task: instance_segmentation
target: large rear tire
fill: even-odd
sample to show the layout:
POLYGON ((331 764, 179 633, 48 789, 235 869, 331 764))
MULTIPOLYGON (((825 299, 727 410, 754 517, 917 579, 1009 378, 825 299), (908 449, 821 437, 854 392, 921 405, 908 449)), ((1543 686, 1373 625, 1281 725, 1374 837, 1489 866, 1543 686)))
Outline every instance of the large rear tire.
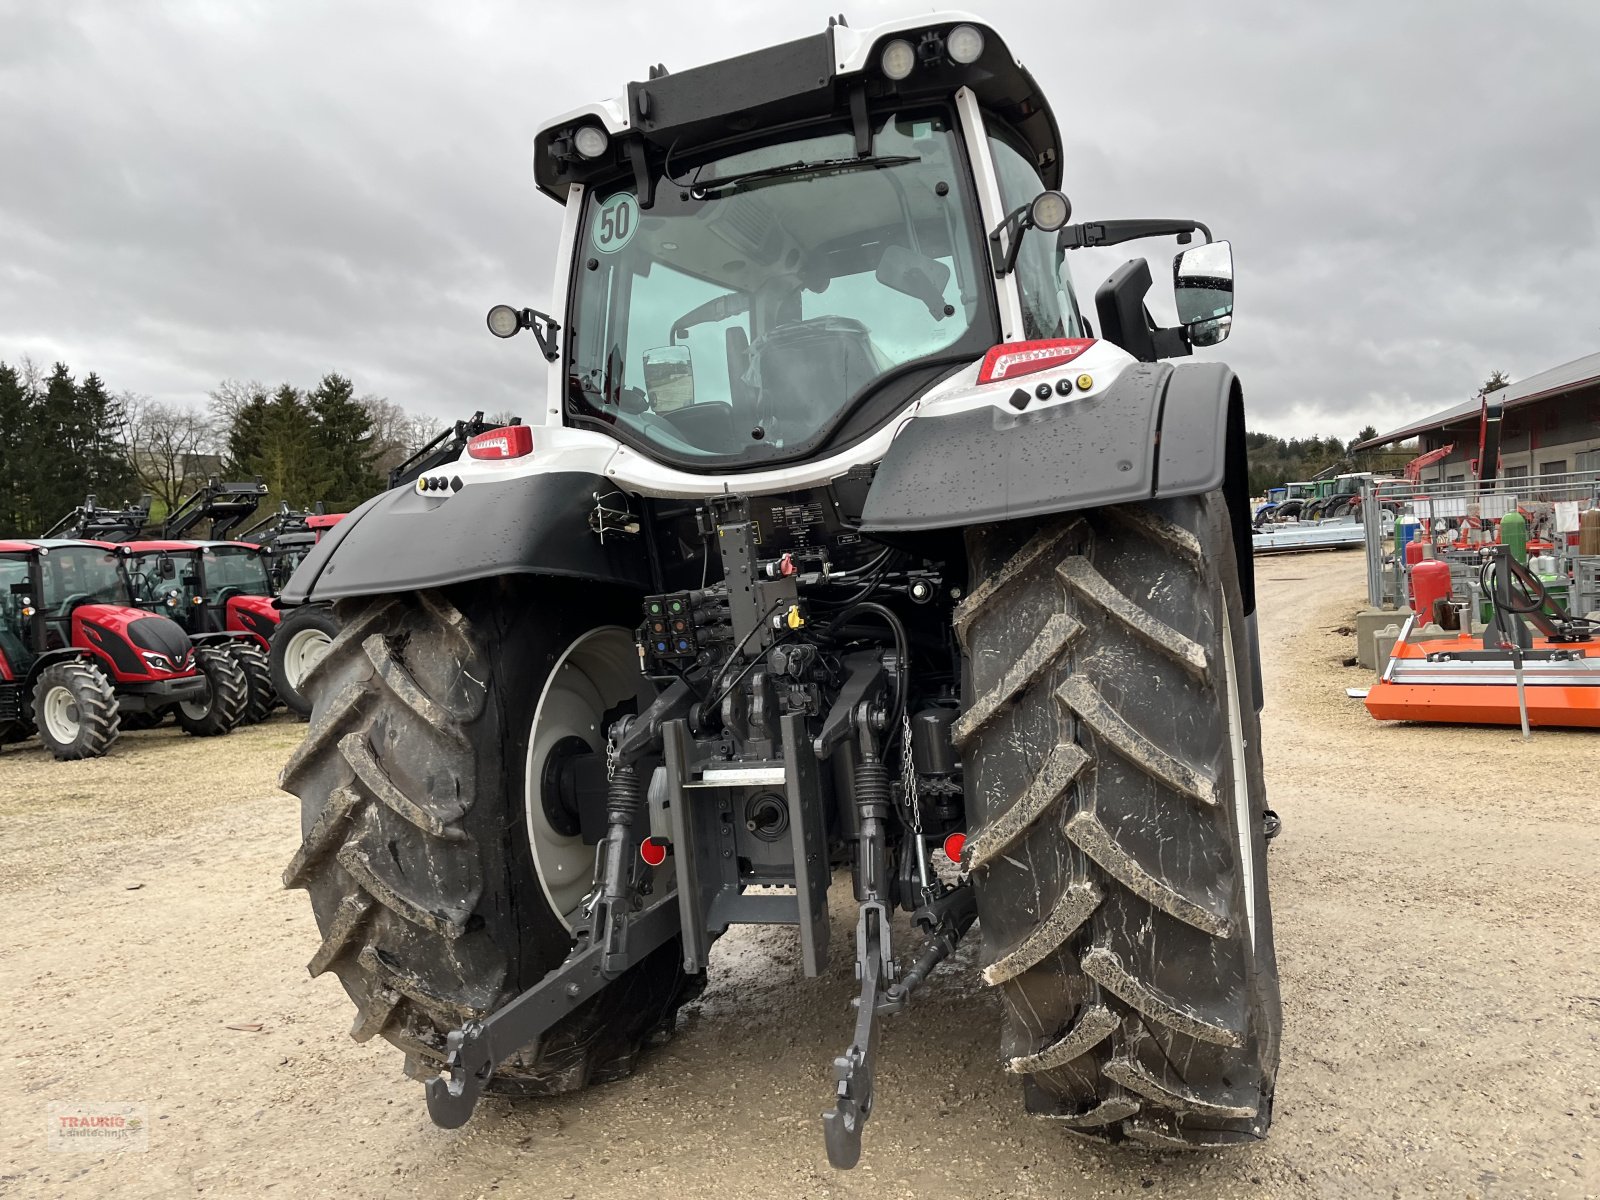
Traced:
MULTIPOLYGON (((617 607, 589 590, 548 582, 494 582, 463 589, 343 601, 338 607, 339 632, 306 684, 313 708, 307 735, 282 772, 281 786, 302 798, 303 844, 284 873, 285 886, 307 889, 324 940, 307 965, 312 976, 333 970, 358 1008, 351 1035, 360 1042, 379 1034, 407 1053, 407 1073, 422 1079, 439 1072, 447 1032, 500 1007, 561 963, 574 941, 551 897, 571 897, 569 881, 540 878, 561 851, 525 799, 544 772, 534 753, 548 741, 534 719, 558 664, 566 672, 574 648, 617 607)), ((646 1040, 670 1034, 691 981, 681 971, 681 945, 675 938, 565 1018, 541 1041, 497 1069, 494 1089, 519 1094, 557 1094, 628 1074, 646 1040)), ((581 901, 595 852, 570 835, 566 848, 581 864, 575 898, 581 901)), ((582 735, 591 750, 603 748, 604 724, 586 719, 582 735)), ((594 696, 595 714, 623 698, 594 696)), ((630 688, 640 680, 633 657, 630 688)))
POLYGON ((339 623, 331 607, 325 604, 313 604, 290 609, 284 612, 279 628, 272 638, 269 654, 271 678, 276 693, 288 709, 303 718, 310 716, 312 705, 305 691, 306 681, 339 632, 339 623))
POLYGON ((41 744, 58 760, 66 761, 100 757, 108 752, 120 732, 118 708, 114 691, 103 672, 91 662, 76 658, 44 667, 35 682, 33 697, 33 718, 41 744))
POLYGON ((1262 1138, 1270 1122, 1281 1018, 1266 875, 1263 780, 1249 636, 1225 501, 1216 494, 980 529, 968 536, 975 586, 955 618, 968 657, 968 707, 955 728, 963 749, 972 832, 963 855, 976 887, 988 983, 1002 987, 1007 1014, 1003 1051, 1006 1069, 1023 1077, 1028 1109, 1085 1134, 1179 1146, 1211 1146, 1262 1138))

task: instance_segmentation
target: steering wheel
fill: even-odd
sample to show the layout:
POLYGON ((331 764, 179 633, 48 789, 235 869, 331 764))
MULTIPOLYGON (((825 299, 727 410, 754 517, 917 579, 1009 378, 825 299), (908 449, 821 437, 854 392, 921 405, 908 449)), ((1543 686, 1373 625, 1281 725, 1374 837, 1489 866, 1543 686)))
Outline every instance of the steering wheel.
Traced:
POLYGON ((228 601, 234 597, 243 594, 243 589, 238 586, 226 586, 215 592, 215 597, 209 605, 219 610, 225 610, 228 601))

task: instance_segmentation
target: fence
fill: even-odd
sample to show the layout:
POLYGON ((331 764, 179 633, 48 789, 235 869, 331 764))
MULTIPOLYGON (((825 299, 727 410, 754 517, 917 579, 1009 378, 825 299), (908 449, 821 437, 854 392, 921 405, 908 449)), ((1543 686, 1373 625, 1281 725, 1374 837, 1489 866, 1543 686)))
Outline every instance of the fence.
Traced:
MULTIPOLYGON (((1405 563, 1395 544, 1395 526, 1410 512, 1422 527, 1417 537, 1433 543, 1435 556, 1451 563, 1453 583, 1459 583, 1458 597, 1465 600, 1476 574, 1473 565, 1481 556, 1481 546, 1496 542, 1499 518, 1517 510, 1527 519, 1529 540, 1550 543, 1551 553, 1561 559, 1560 571, 1573 577, 1575 609, 1583 586, 1595 586, 1597 556, 1578 556, 1575 546, 1581 512, 1600 506, 1600 470, 1551 475, 1506 477, 1485 487, 1473 482, 1416 483, 1405 480, 1363 480, 1360 516, 1364 525, 1369 601, 1373 607, 1399 606, 1406 600, 1405 563)), ((1600 606, 1600 594, 1591 600, 1600 606)))

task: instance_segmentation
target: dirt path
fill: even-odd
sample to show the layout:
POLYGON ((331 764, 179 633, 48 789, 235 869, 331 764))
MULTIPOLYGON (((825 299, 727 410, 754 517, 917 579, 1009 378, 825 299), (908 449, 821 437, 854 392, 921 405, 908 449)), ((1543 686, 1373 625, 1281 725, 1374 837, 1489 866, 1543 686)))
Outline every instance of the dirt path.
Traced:
MULTIPOLYGON (((1270 860, 1287 1021, 1274 1137, 1241 1153, 1174 1156, 1096 1148, 1022 1115, 1019 1095, 997 1067, 997 1003, 976 982, 969 950, 886 1029, 879 1102, 856 1173, 828 1170, 818 1129, 830 1058, 848 1039, 849 963, 808 985, 791 963, 788 931, 739 931, 720 942, 711 985, 673 1041, 629 1081, 556 1102, 486 1105, 466 1130, 435 1130, 392 1049, 347 1038, 351 1010, 332 975, 310 981, 303 964, 318 941, 303 893, 282 892, 277 876, 298 841, 294 801, 274 791, 275 772, 302 727, 281 720, 210 743, 165 730, 131 736, 102 762, 57 765, 33 750, 0 753, 0 988, 9 1068, 0 1074, 0 1196, 537 1196, 541 1197, 726 1196, 1590 1197, 1600 1193, 1600 832, 1600 742, 1588 735, 1538 733, 1530 751, 1510 732, 1377 726, 1342 690, 1364 679, 1339 665, 1353 643, 1329 631, 1347 621, 1361 594, 1359 554, 1272 558, 1260 565, 1269 784, 1286 829, 1270 860), (49 1153, 44 1136, 49 1101, 138 1101, 153 1127, 147 1154, 49 1153)), ((837 941, 847 928, 846 888, 835 889, 837 941)))

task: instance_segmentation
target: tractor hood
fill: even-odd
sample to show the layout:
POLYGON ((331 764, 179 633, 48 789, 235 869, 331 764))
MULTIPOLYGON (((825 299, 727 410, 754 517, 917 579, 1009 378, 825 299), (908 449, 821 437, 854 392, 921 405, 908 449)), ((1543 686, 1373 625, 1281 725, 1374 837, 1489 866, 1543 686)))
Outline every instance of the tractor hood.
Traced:
POLYGON ((160 679, 193 674, 193 644, 182 627, 168 618, 151 614, 141 609, 121 606, 92 604, 75 607, 72 616, 74 644, 91 650, 109 664, 118 679, 160 679))

